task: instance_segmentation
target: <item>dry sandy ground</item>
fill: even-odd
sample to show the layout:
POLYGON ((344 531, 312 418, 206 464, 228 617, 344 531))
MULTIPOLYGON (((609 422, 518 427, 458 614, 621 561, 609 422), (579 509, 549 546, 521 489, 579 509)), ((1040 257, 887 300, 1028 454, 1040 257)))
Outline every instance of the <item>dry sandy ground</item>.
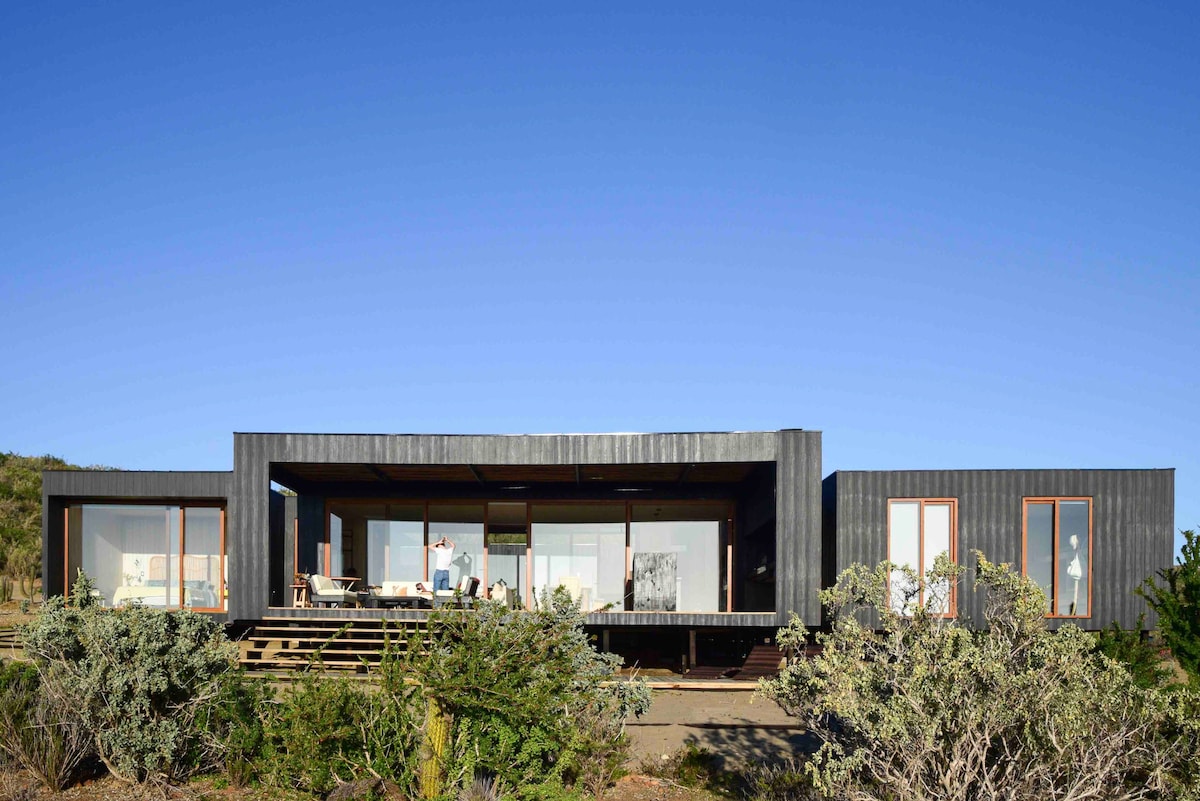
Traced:
POLYGON ((627 726, 633 745, 633 767, 644 761, 653 761, 675 752, 689 742, 712 751, 728 769, 790 756, 804 749, 807 744, 803 729, 773 702, 758 697, 749 690, 714 690, 654 690, 651 710, 640 719, 628 721, 627 726))

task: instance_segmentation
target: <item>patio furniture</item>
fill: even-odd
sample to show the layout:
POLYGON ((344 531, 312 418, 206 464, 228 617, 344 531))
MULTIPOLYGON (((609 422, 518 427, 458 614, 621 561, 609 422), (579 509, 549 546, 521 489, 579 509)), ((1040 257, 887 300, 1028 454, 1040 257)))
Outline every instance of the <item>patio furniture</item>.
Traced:
POLYGON ((470 605, 476 596, 480 583, 478 578, 471 576, 463 576, 455 590, 437 590, 433 596, 433 605, 436 607, 457 601, 461 605, 470 605))
POLYGON ((331 577, 316 574, 309 576, 310 594, 310 600, 314 607, 322 603, 329 607, 352 607, 357 605, 357 593, 342 589, 331 577))
POLYGON ((417 581, 384 581, 382 585, 371 589, 371 595, 367 605, 377 608, 406 607, 417 608, 430 605, 434 594, 425 588, 425 583, 417 581))
POLYGON ((514 609, 516 605, 516 593, 502 581, 498 581, 491 589, 489 595, 490 599, 499 603, 507 609, 514 609))

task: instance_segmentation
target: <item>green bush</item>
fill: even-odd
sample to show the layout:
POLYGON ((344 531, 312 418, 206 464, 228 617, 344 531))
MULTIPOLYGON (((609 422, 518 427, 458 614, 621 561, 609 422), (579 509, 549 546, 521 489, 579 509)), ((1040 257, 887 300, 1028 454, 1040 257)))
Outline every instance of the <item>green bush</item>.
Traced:
POLYGON ((1123 665, 1130 674, 1135 684, 1143 689, 1160 688, 1168 686, 1172 677, 1172 671, 1162 657, 1159 647, 1142 636, 1144 615, 1139 617, 1137 629, 1125 630, 1115 620, 1108 628, 1097 633, 1096 651, 1123 665))
POLYGON ((267 679, 248 679, 241 668, 227 672, 221 676, 212 697, 203 705, 197 717, 197 726, 204 738, 195 761, 203 770, 221 772, 232 786, 242 787, 250 783, 258 776, 259 766, 266 744, 265 719, 269 705, 274 697, 274 689, 267 679))
POLYGON ((462 786, 478 775, 488 775, 523 797, 542 797, 575 787, 593 792, 613 778, 626 753, 625 716, 640 713, 649 707, 649 691, 642 682, 612 681, 621 661, 614 655, 597 653, 584 632, 582 614, 564 590, 545 595, 537 611, 510 610, 497 603, 480 602, 473 611, 438 611, 430 615, 427 646, 414 642, 384 660, 390 692, 411 693, 400 685, 415 681, 425 708, 422 796, 429 797, 442 794, 447 786, 462 786))
MULTIPOLYGON (((1044 595, 1033 582, 978 555, 977 588, 987 592, 984 631, 935 615, 928 606, 914 604, 908 617, 895 613, 887 598, 888 563, 872 571, 859 565, 842 574, 835 587, 821 594, 832 621, 830 633, 817 635, 824 648, 818 657, 793 661, 776 679, 764 681, 762 691, 804 722, 824 743, 806 767, 817 788, 830 796, 907 801, 930 799, 1059 799, 1093 797, 1124 799, 1187 797, 1198 789, 1193 765, 1200 761, 1200 725, 1187 714, 1195 700, 1189 695, 1138 687, 1126 668, 1097 652, 1093 637, 1068 624, 1056 632, 1046 629, 1044 595)), ((955 581, 961 570, 943 557, 926 578, 927 587, 955 581)), ((781 643, 799 644, 809 633, 797 619, 779 635, 781 643)))
POLYGON ((224 637, 220 624, 210 617, 188 611, 168 611, 137 606, 118 610, 98 608, 90 603, 86 579, 76 583, 71 603, 57 597, 47 602, 37 620, 23 628, 25 651, 36 661, 46 692, 72 706, 94 736, 98 755, 114 776, 129 781, 174 781, 187 777, 199 767, 202 738, 195 719, 218 688, 218 679, 233 668, 237 648, 224 637))
POLYGON ((1159 618, 1158 624, 1163 640, 1188 676, 1193 686, 1200 687, 1200 540, 1194 531, 1183 531, 1185 543, 1175 565, 1159 571, 1157 575, 1161 583, 1152 578, 1147 580, 1138 591, 1159 618))
POLYGON ((364 772, 365 750, 364 729, 372 699, 366 689, 343 677, 331 678, 319 673, 306 673, 297 678, 277 702, 268 705, 263 726, 263 748, 259 764, 262 777, 276 785, 325 795, 340 782, 351 780, 364 772))

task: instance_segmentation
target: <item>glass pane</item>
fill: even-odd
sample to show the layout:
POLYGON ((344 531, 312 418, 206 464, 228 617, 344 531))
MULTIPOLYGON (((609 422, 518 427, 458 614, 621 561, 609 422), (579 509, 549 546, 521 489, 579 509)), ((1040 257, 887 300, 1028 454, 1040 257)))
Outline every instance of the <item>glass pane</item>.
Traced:
MULTIPOLYGON (((174 539, 174 549, 178 549, 179 507, 157 506, 89 505, 79 507, 69 515, 69 523, 78 525, 78 534, 69 531, 69 545, 78 555, 77 564, 94 580, 101 602, 107 605, 118 606, 134 603, 163 607, 169 603, 169 540, 174 539)), ((70 562, 77 563, 73 552, 70 562)))
POLYGON ((484 505, 431 505, 429 509, 429 539, 432 544, 445 535, 454 543, 454 552, 450 569, 450 587, 455 588, 464 576, 473 576, 483 581, 484 557, 484 505))
POLYGON ((167 535, 165 544, 167 556, 167 567, 165 571, 167 591, 167 604, 169 608, 178 609, 181 605, 180 564, 180 516, 178 507, 170 507, 165 514, 166 520, 167 535))
POLYGON ((1026 509, 1027 518, 1026 539, 1026 558, 1025 573, 1042 588, 1048 600, 1047 608, 1051 609, 1050 603, 1054 596, 1053 554, 1054 544, 1054 507, 1052 503, 1028 503, 1026 509))
POLYGON ((660 504, 633 506, 630 534, 632 558, 634 610, 712 612, 723 611, 722 580, 725 570, 723 548, 724 510, 707 505, 660 504))
POLYGON ((1089 564, 1089 513, 1090 501, 1059 501, 1059 514, 1058 563, 1059 567, 1058 586, 1062 588, 1056 603, 1056 614, 1088 616, 1088 589, 1090 577, 1089 564))
MULTIPOLYGON (((923 548, 923 574, 931 571, 937 558, 944 554, 948 557, 951 555, 952 519, 950 504, 926 503, 924 507, 923 548)), ((950 585, 947 580, 927 583, 924 601, 931 612, 938 614, 948 614, 950 610, 950 585)))
POLYGON ((492 586, 502 580, 513 593, 518 605, 526 604, 524 583, 526 575, 527 505, 522 502, 491 502, 487 508, 488 527, 487 540, 487 583, 492 586))
POLYGON ((339 576, 344 575, 342 562, 343 544, 343 521, 339 515, 331 514, 330 521, 330 533, 328 555, 329 563, 323 573, 328 576, 339 576))
POLYGON ((369 513, 358 518, 365 524, 366 540, 366 574, 368 584, 379 585, 386 581, 421 581, 425 570, 424 507, 391 505, 385 507, 363 510, 369 513))
MULTIPOLYGON (((889 560, 899 566, 907 566, 917 571, 921 571, 920 548, 920 502, 894 502, 889 504, 889 560)), ((918 601, 916 585, 902 572, 894 569, 891 574, 889 588, 889 603, 893 611, 903 614, 907 613, 909 605, 918 601)))
POLYGON ((625 561, 625 506, 621 505, 539 505, 532 508, 532 532, 533 584, 535 594, 561 585, 567 588, 585 612, 611 604, 617 609, 624 609, 625 561))
POLYGON ((200 507, 189 507, 184 510, 185 519, 183 571, 184 591, 184 606, 205 609, 220 608, 223 590, 221 574, 220 531, 221 512, 220 508, 200 507))

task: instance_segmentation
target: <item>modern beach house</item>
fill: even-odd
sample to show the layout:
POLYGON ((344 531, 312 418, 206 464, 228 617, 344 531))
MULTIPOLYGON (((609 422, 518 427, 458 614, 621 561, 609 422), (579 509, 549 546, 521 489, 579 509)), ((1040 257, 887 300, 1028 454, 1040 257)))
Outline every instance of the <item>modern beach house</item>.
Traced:
MULTIPOLYGON (((1174 470, 1028 470, 835 472, 823 478, 820 431, 785 430, 766 432, 629 434, 457 435, 235 434, 232 472, 46 471, 43 485, 44 585, 47 595, 64 593, 80 568, 93 577, 101 603, 116 606, 135 602, 211 612, 243 626, 267 618, 420 620, 429 612, 419 604, 374 604, 380 587, 431 585, 435 559, 428 546, 445 536, 455 543, 449 583, 498 587, 520 604, 533 605, 542 589, 564 585, 580 603, 603 646, 638 660, 692 663, 770 633, 794 612, 812 626, 822 622, 817 592, 850 563, 890 560, 926 568, 940 552, 968 566, 975 548, 1032 576, 1047 590, 1049 617, 1096 629, 1114 621, 1133 627, 1146 606, 1132 591, 1143 579, 1172 562, 1174 470), (336 578, 341 604, 313 605, 309 575, 336 578)), ((946 601, 946 612, 978 618, 982 609, 967 573, 964 583, 946 601)))

